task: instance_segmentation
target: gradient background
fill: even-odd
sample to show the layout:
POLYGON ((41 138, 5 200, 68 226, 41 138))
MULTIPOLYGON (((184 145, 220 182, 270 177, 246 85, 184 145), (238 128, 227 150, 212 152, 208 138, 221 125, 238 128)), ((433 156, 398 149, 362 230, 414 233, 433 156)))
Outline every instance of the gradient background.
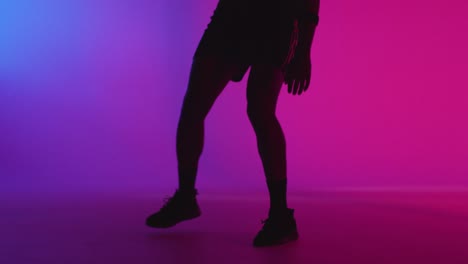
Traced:
MULTIPOLYGON (((175 135, 179 113, 186 87, 193 53, 218 0, 40 0, 0 0, 0 192, 115 190, 169 191, 176 187, 175 135)), ((468 78, 468 35, 468 4, 465 0, 433 1, 381 1, 365 0, 358 3, 337 0, 321 2, 321 20, 312 49, 313 76, 310 90, 300 97, 289 95, 285 85, 280 96, 277 113, 287 138, 289 187, 291 191, 369 188, 468 188, 468 78)), ((253 131, 246 116, 245 79, 240 83, 230 83, 216 103, 206 121, 206 140, 199 170, 199 189, 217 191, 265 191, 264 178, 253 131)))

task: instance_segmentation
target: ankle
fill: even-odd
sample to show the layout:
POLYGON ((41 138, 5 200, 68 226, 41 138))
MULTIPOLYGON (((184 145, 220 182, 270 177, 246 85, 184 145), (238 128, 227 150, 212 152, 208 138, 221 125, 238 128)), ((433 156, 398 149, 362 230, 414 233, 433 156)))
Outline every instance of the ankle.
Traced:
POLYGON ((180 188, 176 190, 176 193, 181 196, 186 197, 196 197, 194 196, 198 195, 198 190, 194 188, 180 188))
POLYGON ((179 189, 184 190, 190 190, 188 191, 195 189, 195 185, 197 172, 198 168, 195 166, 178 166, 178 173, 179 189))
POLYGON ((294 210, 291 209, 287 207, 270 207, 269 212, 269 216, 274 216, 272 217, 279 216, 284 216, 292 214, 294 210))

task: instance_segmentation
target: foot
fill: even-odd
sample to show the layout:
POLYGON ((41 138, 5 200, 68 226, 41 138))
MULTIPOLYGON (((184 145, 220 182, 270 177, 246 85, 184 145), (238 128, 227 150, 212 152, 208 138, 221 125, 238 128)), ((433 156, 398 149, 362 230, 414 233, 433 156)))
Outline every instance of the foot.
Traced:
POLYGON ((146 225, 151 227, 160 228, 166 228, 171 227, 183 221, 196 218, 200 216, 201 212, 196 199, 196 195, 198 194, 197 190, 189 191, 184 191, 176 190, 175 194, 171 197, 165 198, 165 203, 161 209, 157 212, 149 216, 146 220, 146 225))
POLYGON ((279 245, 292 241, 298 240, 298 234, 297 229, 296 222, 293 215, 294 211, 293 209, 286 209, 285 211, 278 213, 270 213, 268 219, 261 221, 264 225, 254 239, 253 244, 254 247, 261 247, 279 245))

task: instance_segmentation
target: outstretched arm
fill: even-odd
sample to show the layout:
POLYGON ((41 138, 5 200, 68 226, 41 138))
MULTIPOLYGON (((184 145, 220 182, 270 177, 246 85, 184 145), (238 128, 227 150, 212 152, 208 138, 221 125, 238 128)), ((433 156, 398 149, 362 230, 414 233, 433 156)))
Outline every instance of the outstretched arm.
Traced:
POLYGON ((320 0, 293 0, 293 10, 298 22, 299 35, 295 54, 286 72, 284 81, 288 86, 288 92, 294 94, 292 95, 301 94, 308 89, 311 77, 311 64, 310 53, 315 31, 319 18, 319 12, 320 0))

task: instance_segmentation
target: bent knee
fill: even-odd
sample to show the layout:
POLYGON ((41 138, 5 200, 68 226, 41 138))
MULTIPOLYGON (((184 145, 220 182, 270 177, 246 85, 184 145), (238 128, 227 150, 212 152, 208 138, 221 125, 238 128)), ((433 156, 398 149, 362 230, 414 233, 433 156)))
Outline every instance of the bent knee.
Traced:
POLYGON ((247 113, 249 120, 253 123, 261 123, 270 122, 276 120, 276 115, 274 110, 271 110, 259 107, 247 107, 247 113))

